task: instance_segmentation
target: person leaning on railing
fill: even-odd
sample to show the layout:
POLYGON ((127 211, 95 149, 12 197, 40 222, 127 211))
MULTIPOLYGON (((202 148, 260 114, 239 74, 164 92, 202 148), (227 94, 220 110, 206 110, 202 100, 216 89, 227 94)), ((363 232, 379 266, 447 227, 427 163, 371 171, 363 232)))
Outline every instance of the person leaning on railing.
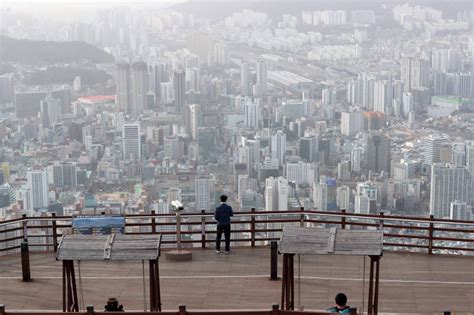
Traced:
POLYGON ((335 298, 335 303, 337 304, 333 307, 326 310, 332 313, 345 314, 350 314, 350 307, 346 305, 347 303, 347 296, 343 293, 338 293, 335 298))

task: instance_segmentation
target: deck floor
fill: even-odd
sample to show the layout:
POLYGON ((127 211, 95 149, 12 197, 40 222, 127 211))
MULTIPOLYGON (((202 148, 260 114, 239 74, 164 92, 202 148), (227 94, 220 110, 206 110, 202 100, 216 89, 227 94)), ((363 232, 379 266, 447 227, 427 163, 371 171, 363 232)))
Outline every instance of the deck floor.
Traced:
MULTIPOLYGON (((178 304, 185 304, 190 309, 269 309, 271 304, 280 302, 281 281, 269 281, 269 248, 237 248, 230 255, 216 254, 210 250, 194 250, 192 262, 171 262, 162 257, 160 263, 163 309, 177 309, 178 304)), ((445 310, 468 313, 474 311, 474 257, 445 256, 413 254, 385 253, 381 261, 380 311, 388 313, 439 313, 445 310)), ((296 306, 302 305, 306 309, 323 309, 330 306, 336 293, 344 292, 349 296, 349 305, 362 308, 361 302, 363 293, 367 296, 368 286, 362 286, 364 258, 344 256, 302 256, 299 269, 297 257, 295 263, 296 289, 296 306)), ((61 262, 55 261, 53 253, 30 255, 33 282, 24 284, 21 280, 21 268, 19 255, 0 257, 0 304, 5 304, 8 309, 60 310, 62 306, 61 279, 62 275, 61 262)), ((143 279, 141 262, 84 262, 80 264, 84 303, 95 305, 96 309, 101 309, 107 297, 117 297, 127 310, 143 310, 143 279)), ((369 260, 366 260, 366 279, 368 275, 369 260)), ((278 264, 281 268, 281 256, 278 264)))

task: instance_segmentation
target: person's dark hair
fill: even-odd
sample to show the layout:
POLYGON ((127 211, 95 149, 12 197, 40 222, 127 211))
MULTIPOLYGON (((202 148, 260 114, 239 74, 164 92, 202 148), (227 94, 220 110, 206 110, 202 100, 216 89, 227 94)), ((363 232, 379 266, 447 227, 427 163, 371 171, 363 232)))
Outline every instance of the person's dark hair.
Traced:
POLYGON ((221 203, 222 202, 226 202, 228 197, 225 195, 221 195, 220 198, 221 203))
POLYGON ((338 306, 346 306, 347 300, 347 296, 343 293, 338 293, 335 298, 335 301, 338 306))

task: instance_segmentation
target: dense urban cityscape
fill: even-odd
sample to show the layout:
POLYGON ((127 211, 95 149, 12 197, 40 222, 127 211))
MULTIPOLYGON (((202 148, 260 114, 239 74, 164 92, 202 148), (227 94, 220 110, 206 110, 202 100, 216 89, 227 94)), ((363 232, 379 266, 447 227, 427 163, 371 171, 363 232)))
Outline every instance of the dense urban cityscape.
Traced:
POLYGON ((171 213, 170 201, 181 200, 187 213, 214 210, 220 194, 227 194, 235 211, 311 209, 322 211, 344 210, 360 214, 391 214, 467 220, 474 218, 472 207, 474 199, 474 64, 473 10, 469 3, 455 2, 451 7, 426 3, 367 3, 360 5, 298 2, 280 10, 264 4, 251 9, 236 5, 184 3, 157 8, 129 7, 103 7, 95 13, 67 22, 25 12, 6 5, 1 8, 0 87, 1 124, 0 221, 26 216, 101 214, 171 213), (214 13, 205 12, 206 5, 216 6, 214 13))
POLYGON ((96 315, 119 311, 139 315, 332 315, 472 314, 474 299, 474 9, 473 0, 82 0, 0 0, 0 315, 96 315))

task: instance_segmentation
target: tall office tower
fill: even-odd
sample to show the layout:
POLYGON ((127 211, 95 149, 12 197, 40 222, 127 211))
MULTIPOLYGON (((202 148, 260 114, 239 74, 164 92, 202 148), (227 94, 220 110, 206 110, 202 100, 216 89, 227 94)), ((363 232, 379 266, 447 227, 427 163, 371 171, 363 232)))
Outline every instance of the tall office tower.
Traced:
POLYGON ((447 73, 447 94, 459 97, 467 98, 471 97, 471 75, 473 74, 467 73, 447 73))
POLYGON ((414 62, 412 70, 412 74, 413 78, 412 80, 413 84, 412 83, 412 88, 416 88, 429 87, 429 70, 430 68, 429 61, 424 59, 415 59, 414 62))
POLYGON ((298 152, 299 156, 307 162, 312 162, 316 161, 318 157, 319 145, 319 140, 317 136, 306 136, 304 137, 299 139, 299 145, 298 152))
POLYGON ((430 135, 423 139, 422 142, 424 161, 424 163, 428 165, 432 165, 433 163, 437 163, 441 161, 440 156, 441 148, 443 145, 448 143, 448 139, 444 136, 440 135, 430 135))
POLYGON ((450 204, 455 201, 469 203, 471 202, 471 174, 466 167, 459 167, 452 164, 433 163, 431 170, 430 215, 431 214, 438 218, 448 218, 450 215, 450 204))
POLYGON ((358 105, 369 110, 373 110, 374 106, 374 87, 375 77, 370 74, 363 73, 358 76, 358 78, 353 80, 348 84, 347 93, 348 102, 353 105, 358 105))
POLYGON ((403 57, 401 60, 401 79, 403 83, 405 92, 410 92, 413 84, 412 79, 412 66, 414 58, 412 57, 403 57))
POLYGON ((182 113, 182 111, 184 107, 185 102, 186 82, 185 72, 182 70, 178 70, 174 72, 173 80, 174 98, 175 112, 178 113, 182 113))
POLYGON ((248 61, 243 60, 241 63, 241 94, 244 96, 251 96, 250 71, 248 61))
POLYGON ((217 153, 217 132, 215 128, 211 127, 198 127, 197 130, 197 139, 199 150, 199 155, 200 159, 199 162, 200 164, 213 163, 218 159, 216 159, 217 153))
POLYGON ((337 176, 339 180, 346 181, 350 180, 351 176, 351 170, 350 161, 346 160, 342 160, 338 163, 337 170, 337 176))
POLYGON ((467 143, 466 154, 467 154, 466 159, 466 163, 467 167, 471 174, 472 181, 471 182, 471 201, 474 206, 474 142, 469 142, 467 143))
POLYGON ((185 147, 184 138, 174 136, 164 137, 164 153, 165 157, 167 157, 171 159, 176 160, 182 159, 182 158, 184 154, 185 147))
POLYGON ((201 76, 199 68, 186 68, 185 73, 186 85, 186 89, 184 90, 189 90, 197 92, 199 92, 201 88, 201 76))
POLYGON ((257 175, 257 171, 256 167, 260 162, 261 158, 260 157, 260 140, 246 140, 246 144, 249 148, 249 175, 253 177, 257 175))
POLYGON ((411 92, 415 88, 429 87, 429 62, 428 60, 410 57, 403 57, 401 61, 401 79, 404 85, 404 92, 411 92))
POLYGON ((346 186, 342 185, 344 186, 337 187, 336 192, 336 204, 339 210, 349 210, 350 208, 350 203, 351 191, 350 187, 346 186))
POLYGON ((433 83, 432 87, 433 93, 434 96, 441 95, 447 95, 448 91, 448 89, 447 74, 443 72, 433 72, 433 83))
POLYGON ((326 184, 316 183, 314 183, 313 186, 312 197, 313 201, 313 205, 316 210, 323 211, 328 211, 328 200, 327 202, 328 194, 328 188, 326 184))
POLYGON ((319 183, 313 183, 312 196, 314 207, 319 210, 322 211, 334 210, 336 207, 336 183, 335 179, 331 178, 326 178, 325 176, 321 176, 319 183))
POLYGON ((406 118, 408 118, 408 115, 409 113, 414 111, 414 102, 413 95, 409 92, 405 92, 404 94, 403 92, 402 105, 402 115, 406 118))
POLYGON ((290 162, 286 164, 286 176, 288 180, 294 182, 299 185, 309 185, 313 183, 315 179, 315 170, 313 164, 299 161, 300 162, 290 162))
POLYGON ((29 206, 28 211, 29 215, 33 214, 33 210, 41 208, 47 208, 49 204, 48 189, 48 174, 46 170, 40 169, 33 169, 27 172, 27 185, 29 192, 29 206))
POLYGON ((362 173, 361 172, 362 166, 361 168, 362 158, 362 148, 360 147, 355 147, 351 149, 351 163, 350 161, 351 168, 351 172, 358 174, 362 173))
POLYGON ((253 128, 254 129, 258 129, 260 126, 262 122, 262 113, 261 106, 259 101, 255 101, 253 102, 249 100, 248 101, 243 107, 244 107, 244 123, 245 127, 253 128))
POLYGON ((246 174, 240 174, 239 176, 238 174, 237 186, 238 200, 241 201, 243 196, 247 191, 249 187, 249 176, 246 174))
POLYGON ((13 74, 6 74, 0 76, 0 103, 5 102, 12 102, 14 99, 14 93, 13 78, 13 74))
POLYGON ((351 137, 364 130, 364 120, 363 113, 364 112, 356 110, 358 111, 345 111, 341 112, 341 133, 346 136, 351 137))
POLYGON ((131 105, 130 88, 131 90, 130 83, 130 65, 127 63, 117 63, 116 82, 116 103, 118 110, 122 112, 129 113, 131 105))
POLYGON ((271 158, 273 159, 277 159, 279 162, 279 166, 283 166, 286 152, 286 134, 282 132, 284 131, 279 130, 271 136, 271 158))
POLYGON ((374 213, 377 209, 378 194, 378 190, 377 186, 370 182, 357 183, 357 192, 355 196, 354 205, 354 212, 360 214, 365 214, 374 213))
POLYGON ((265 180, 265 211, 279 211, 288 209, 288 180, 283 177, 270 177, 265 180))
POLYGON ((61 105, 61 100, 53 98, 49 93, 46 98, 40 102, 41 112, 41 119, 43 128, 48 128, 53 126, 60 121, 61 105))
POLYGON ((323 106, 336 105, 337 99, 337 90, 334 88, 330 88, 328 89, 324 89, 322 90, 321 99, 321 103, 323 106))
POLYGON ((467 166, 467 155, 468 157, 467 150, 468 148, 465 143, 453 143, 451 146, 451 163, 455 164, 457 166, 467 166))
POLYGON ((259 96, 263 96, 267 94, 267 65, 265 61, 263 60, 259 60, 257 61, 256 70, 256 83, 255 88, 254 95, 259 96))
POLYGON ((130 113, 134 115, 138 115, 142 113, 147 107, 148 78, 147 68, 147 64, 144 62, 136 62, 131 65, 131 108, 130 113))
POLYGON ((449 218, 452 220, 472 220, 474 214, 472 211, 472 207, 469 203, 464 202, 455 201, 450 203, 450 214, 449 218))
POLYGON ((195 210, 197 211, 204 210, 208 211, 214 208, 215 202, 215 181, 214 177, 210 176, 199 176, 195 178, 195 210))
POLYGON ((383 171, 389 174, 390 170, 390 139, 386 135, 376 132, 367 134, 366 148, 366 152, 367 170, 380 174, 383 171))
POLYGON ((168 65, 164 62, 159 62, 149 66, 149 89, 154 93, 157 104, 161 97, 161 83, 169 81, 168 70, 168 65))
POLYGON ((201 108, 200 105, 196 104, 193 104, 185 106, 184 117, 184 122, 185 132, 189 135, 191 136, 192 140, 196 140, 197 138, 197 129, 200 125, 201 108))
POLYGON ((141 159, 141 146, 140 127, 140 123, 127 123, 123 125, 122 131, 123 147, 123 159, 141 159))
POLYGON ((53 176, 53 180, 54 186, 62 188, 64 187, 73 188, 77 186, 77 168, 76 163, 66 162, 55 162, 50 168, 53 176))
POLYGON ((393 86, 391 81, 384 80, 382 81, 375 81, 374 86, 374 111, 381 112, 385 114, 389 114, 392 112, 393 92, 393 86))
POLYGON ((226 45, 220 43, 216 43, 214 46, 214 63, 217 65, 221 66, 225 66, 228 64, 229 56, 228 50, 226 45))

